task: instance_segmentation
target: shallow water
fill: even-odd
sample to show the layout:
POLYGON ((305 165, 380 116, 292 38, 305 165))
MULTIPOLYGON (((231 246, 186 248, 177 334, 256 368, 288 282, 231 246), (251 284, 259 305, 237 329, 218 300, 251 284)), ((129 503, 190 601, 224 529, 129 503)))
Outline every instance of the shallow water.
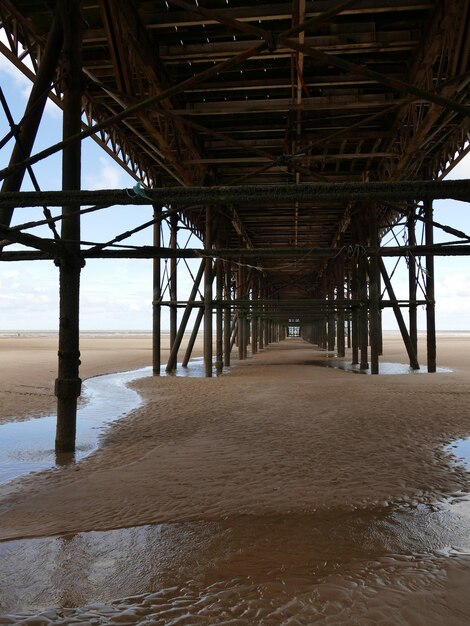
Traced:
MULTIPOLYGON (((304 362, 305 365, 311 365, 336 369, 340 369, 344 371, 367 375, 371 375, 371 369, 360 369, 359 364, 353 364, 340 359, 332 358, 327 358, 323 359, 317 359, 304 362)), ((408 374, 417 375, 427 373, 427 365, 420 365, 420 370, 415 370, 406 364, 389 362, 379 362, 379 375, 403 375, 408 374)), ((437 367, 437 373, 450 373, 453 371, 449 368, 437 367)))
POLYGON ((454 455, 456 459, 466 467, 467 471, 470 471, 470 438, 464 438, 456 440, 446 447, 446 450, 454 455))
MULTIPOLYGON (((83 385, 83 398, 86 404, 77 411, 77 442, 75 454, 56 454, 54 450, 56 415, 52 415, 18 422, 11 422, 0 425, 0 484, 30 472, 57 467, 72 462, 79 461, 97 449, 106 427, 111 423, 123 417, 139 407, 142 401, 138 393, 126 386, 129 382, 152 375, 152 367, 146 367, 140 369, 95 377, 86 380, 83 385)), ((161 376, 167 375, 188 377, 204 377, 204 364, 202 358, 192 359, 188 368, 178 367, 176 371, 168 375, 162 365, 161 376)))
MULTIPOLYGON (((322 624, 351 625, 463 626, 470 624, 470 505, 468 494, 458 493, 447 502, 434 506, 371 508, 347 512, 335 510, 319 512, 315 515, 243 516, 221 520, 152 525, 99 532, 86 532, 50 538, 0 542, 0 623, 33 624, 69 624, 240 625, 322 624)), ((98 390, 92 401, 103 401, 101 412, 110 415, 107 397, 117 392, 108 388, 101 399, 98 390)), ((464 456, 459 440, 447 448, 458 460, 464 456)), ((107 384, 106 377, 98 377, 107 384)))
POLYGON ((467 499, 457 497, 456 502, 436 507, 419 506, 413 509, 370 509, 347 513, 334 511, 313 515, 242 517, 215 522, 195 522, 144 526, 110 531, 81 533, 53 538, 0 543, 0 612, 17 621, 53 606, 46 614, 54 622, 69 624, 78 621, 93 623, 186 624, 307 624, 315 623, 352 624, 466 624, 460 618, 470 619, 470 602, 467 592, 448 603, 444 598, 450 570, 463 568, 470 573, 470 507, 467 499), (429 605, 422 616, 421 600, 427 597, 429 605))

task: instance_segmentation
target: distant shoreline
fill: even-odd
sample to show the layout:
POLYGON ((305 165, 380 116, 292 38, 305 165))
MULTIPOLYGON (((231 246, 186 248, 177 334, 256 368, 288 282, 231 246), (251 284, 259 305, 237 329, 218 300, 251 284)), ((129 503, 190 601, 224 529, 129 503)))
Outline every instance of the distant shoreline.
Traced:
MULTIPOLYGON (((144 337, 153 335, 151 330, 134 330, 122 329, 120 330, 82 330, 79 336, 87 337, 91 336, 120 337, 137 336, 144 337)), ((4 338, 25 337, 51 337, 58 336, 58 330, 27 329, 21 330, 10 329, 0 330, 0 337, 4 338)), ((470 335, 470 329, 453 330, 450 329, 446 330, 436 330, 437 336, 444 336, 448 337, 453 335, 458 336, 470 335)), ((387 330, 383 329, 383 336, 400 336, 400 330, 387 330)), ((170 335, 169 329, 163 329, 160 333, 164 336, 170 335)), ((422 337, 426 336, 426 330, 418 330, 418 335, 422 337)), ((188 330, 184 335, 190 335, 192 331, 188 330)))

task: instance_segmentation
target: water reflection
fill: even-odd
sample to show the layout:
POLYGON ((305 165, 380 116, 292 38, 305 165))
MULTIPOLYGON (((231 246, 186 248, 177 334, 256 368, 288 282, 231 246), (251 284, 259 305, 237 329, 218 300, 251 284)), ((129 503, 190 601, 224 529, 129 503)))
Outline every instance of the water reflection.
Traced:
POLYGON ((392 609, 397 610, 397 597, 440 586, 443 563, 450 558, 463 559, 470 553, 470 511, 468 499, 460 498, 458 510, 453 504, 437 507, 419 506, 413 509, 379 509, 350 512, 331 511, 316 515, 241 517, 215 522, 195 522, 144 526, 103 532, 80 533, 64 537, 0 543, 2 566, 0 577, 0 612, 12 612, 57 606, 82 607, 93 603, 98 613, 104 608, 96 602, 110 604, 116 613, 137 612, 141 619, 152 616, 152 623, 169 624, 171 619, 186 617, 180 623, 282 624, 281 617, 301 619, 292 623, 306 624, 323 613, 346 617, 352 606, 380 593, 391 593, 392 605, 382 605, 379 611, 393 623, 392 609))
MULTIPOLYGON (((56 423, 56 415, 16 422, 12 422, 0 425, 0 484, 29 472, 64 466, 79 461, 97 449, 104 430, 110 423, 123 417, 139 407, 142 401, 138 393, 126 385, 131 382, 152 375, 152 367, 146 367, 140 369, 95 377, 85 380, 83 387, 83 395, 84 405, 77 411, 77 444, 75 453, 55 453, 54 447, 56 423)), ((179 365, 175 371, 169 374, 165 373, 165 365, 161 369, 161 376, 204 377, 204 359, 197 358, 190 361, 189 367, 184 368, 179 365)))
MULTIPOLYGON (((344 371, 362 374, 371 375, 371 369, 361 369, 359 364, 354 364, 340 359, 332 358, 319 359, 321 358, 303 362, 303 364, 336 369, 340 369, 344 371)), ((427 365, 421 365, 419 370, 414 370, 407 364, 388 362, 380 362, 379 367, 379 375, 401 375, 408 374, 417 375, 427 373, 427 365)), ((451 373, 452 369, 441 367, 437 367, 437 373, 451 373)))
POLYGON ((464 438, 462 439, 458 439, 453 442, 446 447, 447 451, 453 454, 457 461, 463 463, 467 470, 470 471, 470 438, 464 438))

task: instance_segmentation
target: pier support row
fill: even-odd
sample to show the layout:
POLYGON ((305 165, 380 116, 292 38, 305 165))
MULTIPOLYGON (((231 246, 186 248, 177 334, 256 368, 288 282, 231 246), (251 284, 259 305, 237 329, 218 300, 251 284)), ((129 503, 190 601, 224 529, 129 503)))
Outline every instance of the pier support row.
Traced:
MULTIPOLYGON (((192 312, 198 310, 195 325, 183 362, 184 367, 188 364, 200 325, 204 319, 204 371, 206 376, 219 375, 230 365, 232 348, 236 346, 238 359, 242 360, 284 337, 288 326, 293 323, 301 326, 303 337, 342 358, 346 355, 346 342, 351 351, 351 361, 361 369, 370 369, 372 374, 379 374, 382 349, 382 311, 386 306, 392 309, 407 352, 411 369, 419 369, 417 334, 417 304, 425 304, 427 312, 427 366, 430 373, 436 371, 436 347, 434 304, 434 268, 432 254, 426 257, 425 299, 417 301, 417 259, 410 253, 408 257, 409 301, 398 300, 381 253, 377 206, 366 206, 363 210, 363 219, 355 225, 356 241, 349 256, 340 255, 326 262, 325 271, 314 301, 304 300, 291 301, 279 299, 263 272, 246 262, 242 255, 236 264, 216 258, 218 246, 214 239, 213 213, 210 207, 205 208, 204 247, 206 257, 201 261, 188 301, 180 302, 170 297, 169 301, 161 302, 162 287, 160 283, 161 271, 157 261, 154 285, 154 329, 158 332, 162 305, 170 307, 171 321, 176 311, 184 309, 176 331, 170 333, 170 356, 166 365, 166 372, 175 371, 180 346, 192 312), (203 297, 196 300, 202 278, 204 277, 203 297), (409 312, 409 326, 403 313, 405 306, 409 312)), ((433 245, 432 202, 427 200, 422 209, 426 245, 433 245)), ((416 216, 414 207, 407 218, 406 226, 411 246, 416 243, 416 216)), ((154 338, 154 374, 160 373, 159 339, 154 338)), ((159 235, 155 235, 154 244, 159 246, 159 235)), ((176 220, 172 225, 173 233, 178 229, 176 220)))

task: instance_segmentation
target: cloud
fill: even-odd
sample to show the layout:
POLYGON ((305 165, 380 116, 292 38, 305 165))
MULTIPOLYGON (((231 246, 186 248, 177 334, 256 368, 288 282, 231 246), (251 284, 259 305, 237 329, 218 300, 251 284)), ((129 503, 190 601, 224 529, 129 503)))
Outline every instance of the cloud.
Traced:
MULTIPOLYGON (((5 77, 12 82, 12 86, 15 90, 16 94, 19 94, 22 100, 26 103, 31 92, 32 84, 31 80, 22 72, 5 56, 0 52, 0 73, 5 77)), ((46 103, 45 112, 54 119, 59 119, 62 115, 61 109, 49 99, 48 99, 46 103)), ((25 56, 22 62, 26 69, 33 70, 33 66, 28 56, 25 56)), ((9 49, 8 41, 6 38, 4 31, 0 31, 0 41, 9 49)), ((19 118, 14 121, 18 122, 19 118)))
POLYGON ((106 189, 115 189, 123 187, 122 178, 122 169, 107 158, 101 155, 98 159, 98 163, 94 162, 92 165, 94 166, 92 171, 89 163, 84 163, 84 168, 90 168, 83 176, 84 188, 91 190, 106 189))
POLYGON ((467 157, 463 158, 451 171, 446 177, 446 180, 450 180, 453 179, 457 180, 466 179, 470 179, 470 155, 467 155, 467 157))

